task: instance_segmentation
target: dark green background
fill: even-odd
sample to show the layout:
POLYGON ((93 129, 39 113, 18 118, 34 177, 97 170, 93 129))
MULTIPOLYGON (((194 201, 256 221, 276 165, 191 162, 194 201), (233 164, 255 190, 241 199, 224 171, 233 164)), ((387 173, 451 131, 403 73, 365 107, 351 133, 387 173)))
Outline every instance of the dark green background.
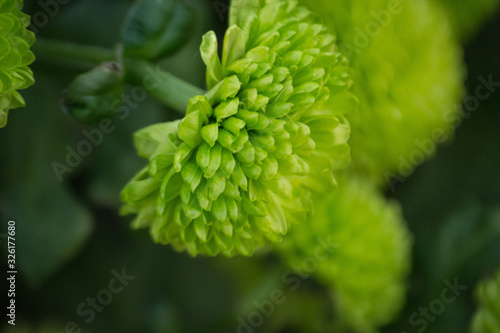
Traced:
MULTIPOLYGON (((174 252, 170 247, 153 244, 146 231, 132 232, 127 224, 130 219, 117 216, 120 189, 143 164, 133 150, 131 134, 146 125, 176 117, 172 111, 149 99, 134 108, 125 120, 112 119, 116 127, 71 174, 66 174, 61 184, 50 167, 53 161, 64 163, 67 144, 74 149, 83 138, 82 130, 95 128, 76 123, 61 111, 58 105, 62 91, 85 67, 71 67, 41 57, 33 66, 37 83, 23 93, 28 106, 11 112, 8 126, 0 131, 0 218, 4 233, 7 220, 16 220, 17 262, 19 271, 16 290, 17 326, 12 332, 63 332, 67 322, 76 321, 83 332, 235 332, 239 316, 246 318, 255 308, 252 302, 267 299, 271 290, 279 288, 286 292, 287 301, 254 332, 321 332, 323 324, 331 320, 332 306, 321 286, 312 279, 306 279, 295 293, 280 280, 285 270, 276 256, 262 253, 251 258, 194 258, 174 252), (136 278, 87 324, 76 312, 77 306, 107 286, 114 270, 120 271, 123 267, 136 278)), ((472 292, 476 282, 494 271, 500 264, 500 88, 461 123, 452 142, 440 147, 437 155, 425 163, 387 195, 399 200, 415 240, 413 266, 406 307, 394 324, 383 331, 397 333, 418 331, 408 321, 409 316, 439 296, 444 286, 443 281, 456 279, 468 289, 427 327, 426 332, 466 332, 474 307, 472 292)), ((63 6, 47 26, 39 28, 38 36, 112 47, 118 38, 121 21, 132 1, 100 0, 74 0, 63 6)), ((204 68, 198 50, 202 34, 213 28, 221 37, 227 24, 223 1, 190 0, 196 12, 196 25, 188 44, 164 62, 165 69, 203 88, 204 68)), ((469 94, 474 95, 479 75, 500 82, 500 15, 496 14, 465 47, 465 60, 470 71, 465 84, 469 94)), ((41 9, 34 1, 25 4, 26 12, 33 15, 41 9)), ((3 277, 0 284, 2 296, 8 288, 3 277)), ((6 243, 2 238, 2 252, 6 252, 6 243)), ((3 318, 0 327, 6 326, 3 318)))

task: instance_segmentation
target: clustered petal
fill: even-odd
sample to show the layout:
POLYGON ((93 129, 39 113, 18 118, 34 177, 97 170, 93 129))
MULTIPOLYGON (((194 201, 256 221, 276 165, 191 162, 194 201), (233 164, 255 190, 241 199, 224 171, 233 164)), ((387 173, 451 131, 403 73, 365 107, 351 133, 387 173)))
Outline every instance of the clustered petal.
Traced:
POLYGON ((7 124, 7 118, 9 110, 26 105, 24 100, 17 90, 24 89, 32 85, 34 82, 33 74, 28 65, 34 61, 34 54, 29 50, 35 39, 34 34, 27 29, 30 20, 28 16, 20 11, 23 1, 15 0, 5 0, 0 3, 0 128, 7 124))
POLYGON ((406 287, 404 281, 409 272, 410 264, 411 236, 405 225, 399 205, 395 202, 388 202, 370 181, 363 178, 340 176, 338 189, 327 197, 317 198, 314 214, 308 223, 296 226, 277 247, 286 264, 299 274, 311 274, 329 289, 333 297, 338 318, 349 328, 362 332, 375 332, 376 328, 388 323, 399 311, 404 303, 406 287))
POLYGON ((138 214, 133 223, 135 227, 150 227, 155 242, 170 243, 179 251, 186 250, 192 255, 198 254, 215 255, 221 252, 229 256, 236 254, 250 255, 267 240, 278 241, 288 232, 291 224, 303 222, 312 208, 311 191, 329 191, 336 184, 332 172, 349 164, 349 149, 347 142, 351 129, 343 114, 356 107, 358 101, 347 90, 351 83, 347 62, 335 46, 335 36, 315 20, 311 12, 292 1, 255 1, 233 1, 231 15, 231 25, 225 33, 222 60, 217 56, 217 38, 212 31, 203 36, 201 55, 207 66, 207 84, 209 91, 206 95, 193 97, 189 103, 185 117, 179 121, 151 126, 136 133, 135 138, 139 154, 151 162, 127 186, 121 194, 125 205, 121 212, 138 214))
POLYGON ((492 333, 500 331, 500 269, 493 278, 488 280, 481 282, 476 289, 476 298, 479 304, 479 308, 473 319, 470 332, 473 333, 492 333))
POLYGON ((339 48, 349 59, 354 72, 353 92, 360 100, 359 112, 354 112, 347 117, 352 126, 352 134, 349 142, 352 150, 352 162, 350 169, 353 173, 376 179, 384 186, 394 177, 400 179, 407 176, 436 150, 436 146, 452 136, 454 128, 460 120, 461 100, 464 95, 463 81, 464 73, 461 47, 452 33, 444 13, 430 0, 414 1, 362 0, 357 1, 345 0, 300 0, 324 19, 325 24, 337 32, 339 48))

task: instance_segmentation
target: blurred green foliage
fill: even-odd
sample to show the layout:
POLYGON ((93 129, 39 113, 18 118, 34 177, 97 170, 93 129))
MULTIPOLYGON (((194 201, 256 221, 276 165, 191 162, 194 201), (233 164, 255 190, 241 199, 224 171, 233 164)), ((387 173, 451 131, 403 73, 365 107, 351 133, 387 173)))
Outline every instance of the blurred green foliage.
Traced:
MULTIPOLYGON (((13 331, 3 320, 0 330, 19 332, 63 332, 67 324, 74 321, 83 332, 236 332, 242 321, 263 317, 262 325, 251 329, 256 332, 321 332, 336 319, 335 308, 324 287, 313 276, 298 276, 289 271, 279 259, 265 250, 250 258, 192 258, 151 242, 148 233, 134 233, 129 230, 129 221, 118 216, 119 193, 124 183, 143 165, 133 150, 132 133, 147 125, 173 119, 172 112, 149 98, 133 108, 125 119, 113 118, 114 131, 104 136, 101 143, 59 182, 52 167, 54 161, 65 163, 69 148, 75 150, 80 142, 89 139, 82 133, 96 128, 79 124, 63 114, 58 105, 62 92, 76 76, 89 69, 77 63, 72 67, 41 58, 32 66, 38 83, 22 93, 28 106, 12 114, 8 126, 0 131, 0 218, 4 234, 7 220, 16 220, 18 265, 17 325, 13 331), (82 302, 88 311, 87 300, 106 288, 113 277, 112 270, 121 271, 123 267, 134 279, 88 323, 77 311, 82 302), (268 316, 259 310, 275 289, 281 291, 284 303, 274 303, 272 314, 268 316)), ((479 280, 491 274, 498 265, 500 256, 499 214, 500 198, 500 157, 498 153, 500 142, 500 93, 496 90, 472 111, 462 114, 453 142, 439 148, 437 155, 421 166, 409 177, 397 181, 388 195, 399 202, 414 238, 413 265, 406 305, 396 321, 382 332, 416 332, 419 327, 410 321, 411 316, 440 296, 446 280, 457 280, 468 288, 427 325, 425 333, 467 332, 476 306, 473 300, 473 288, 479 280)), ((48 37, 110 47, 118 40, 122 21, 133 1, 99 0, 74 0, 65 5, 59 5, 57 14, 44 27, 38 26, 38 37, 48 37)), ((202 88, 205 80, 204 69, 198 50, 203 33, 213 28, 221 37, 228 23, 218 18, 228 7, 223 1, 189 0, 195 15, 195 29, 186 45, 163 62, 165 69, 202 88)), ((467 45, 465 58, 469 71, 465 86, 469 96, 475 96, 481 77, 500 81, 498 34, 500 30, 500 17, 497 13, 467 45)), ((33 14, 43 11, 34 1, 25 5, 26 13, 33 14)), ((6 280, 2 279, 0 290, 7 290, 6 280)), ((1 238, 2 252, 7 247, 1 238)))
POLYGON ((500 271, 490 279, 486 281, 482 281, 478 286, 476 290, 476 298, 480 307, 478 311, 475 315, 471 327, 471 333, 489 333, 498 332, 500 329, 500 271))

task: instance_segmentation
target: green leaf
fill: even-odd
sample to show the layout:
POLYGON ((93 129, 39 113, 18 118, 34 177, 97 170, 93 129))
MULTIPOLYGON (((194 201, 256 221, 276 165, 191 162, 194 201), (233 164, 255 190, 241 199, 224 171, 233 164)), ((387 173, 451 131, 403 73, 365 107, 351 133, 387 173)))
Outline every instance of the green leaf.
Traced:
POLYGON ((41 286, 62 265, 78 253, 90 235, 93 223, 91 214, 77 199, 69 189, 69 177, 75 173, 78 167, 69 167, 66 163, 66 145, 76 147, 74 123, 61 116, 56 102, 62 88, 56 79, 49 78, 39 72, 37 79, 39 83, 24 94, 29 106, 26 112, 20 112, 1 133, 0 159, 2 163, 2 171, 0 175, 0 185, 1 189, 0 200, 2 226, 10 219, 16 222, 16 256, 18 268, 24 280, 32 287, 41 286), (52 165, 56 161, 72 170, 63 169, 59 175, 61 183, 52 165))
POLYGON ((36 182, 17 183, 13 193, 9 195, 12 210, 8 218, 16 220, 16 233, 18 261, 19 267, 29 284, 36 287, 42 284, 62 263, 70 258, 80 249, 91 232, 92 228, 92 220, 91 216, 64 187, 54 181, 45 182, 42 177, 36 182), (30 195, 25 195, 28 190, 30 195))
POLYGON ((135 57, 150 60, 160 59, 173 53, 181 47, 189 38, 192 30, 193 18, 193 13, 186 1, 180 0, 137 0, 130 10, 122 31, 121 38, 124 48, 125 54, 130 57, 135 57))
MULTIPOLYGON (((431 283, 433 288, 428 288, 434 291, 439 290, 439 284, 443 279, 455 276, 466 271, 479 273, 478 269, 470 269, 471 266, 478 262, 486 260, 492 264, 496 264, 498 261, 495 257, 487 255, 493 246, 498 246, 500 238, 500 211, 498 208, 494 209, 488 209, 477 203, 473 202, 465 205, 455 212, 441 225, 439 229, 434 231, 434 238, 425 244, 425 251, 420 249, 419 250, 433 256, 432 262, 428 262, 425 268, 429 282, 431 283)), ((420 243, 420 247, 424 246, 420 243)))

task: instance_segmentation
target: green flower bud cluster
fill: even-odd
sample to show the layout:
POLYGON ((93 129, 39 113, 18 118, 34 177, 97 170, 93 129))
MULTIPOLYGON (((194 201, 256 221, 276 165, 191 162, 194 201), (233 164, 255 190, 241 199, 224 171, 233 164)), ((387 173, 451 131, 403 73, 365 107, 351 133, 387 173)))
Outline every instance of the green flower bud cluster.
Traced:
POLYGON ((448 17, 455 34, 462 40, 466 40, 474 35, 474 34, 485 20, 493 15, 500 2, 497 0, 463 0, 459 1, 447 0, 436 0, 435 2, 439 4, 443 9, 448 17))
POLYGON ((403 304, 406 287, 403 281, 409 272, 411 243, 411 237, 405 226, 400 207, 394 202, 388 202, 370 182, 364 179, 349 176, 340 178, 337 190, 325 198, 318 199, 319 203, 315 205, 315 212, 309 223, 296 226, 278 247, 278 251, 285 260, 286 264, 300 274, 311 274, 330 289, 337 313, 336 320, 344 326, 360 332, 374 332, 376 328, 387 323, 396 316, 403 304), (327 251, 317 252, 321 244, 329 244, 327 251))
POLYGON ((492 278, 479 284, 476 290, 476 298, 479 304, 479 309, 473 319, 470 332, 473 333, 493 333, 500 332, 500 271, 498 271, 496 275, 492 278))
POLYGON ((207 66, 207 85, 210 90, 206 95, 193 97, 189 102, 185 118, 177 122, 154 125, 136 133, 135 142, 139 155, 151 161, 122 191, 122 200, 126 203, 121 213, 137 213, 133 227, 149 227, 154 241, 165 244, 170 243, 179 251, 187 250, 191 254, 215 255, 221 253, 230 256, 237 254, 250 255, 267 241, 280 241, 292 224, 303 222, 312 208, 311 195, 313 191, 327 191, 335 186, 332 170, 348 166, 349 149, 347 142, 351 129, 343 114, 357 106, 357 99, 346 90, 351 84, 347 62, 335 46, 335 36, 318 23, 310 11, 297 5, 297 1, 274 1, 243 0, 232 2, 230 26, 226 32, 221 60, 218 56, 216 35, 211 31, 202 38, 201 55, 207 66))
POLYGON ((401 165, 410 164, 415 167, 432 154, 436 143, 452 135, 464 91, 462 84, 464 75, 460 45, 452 35, 445 16, 438 6, 428 1, 402 1, 394 8, 393 1, 383 0, 352 1, 348 0, 300 0, 324 18, 325 23, 337 33, 341 51, 349 58, 355 74, 353 90, 360 101, 359 112, 347 115, 353 129, 350 144, 352 151, 352 164, 350 168, 353 172, 375 179, 380 183, 387 183, 388 175, 405 176, 410 172, 401 165), (425 141, 434 141, 423 150, 421 142, 425 141))
POLYGON ((3 0, 0 4, 0 128, 6 125, 9 110, 26 105, 24 100, 17 90, 24 89, 32 85, 34 82, 33 74, 28 65, 32 63, 35 58, 30 48, 35 40, 34 34, 27 29, 30 20, 28 16, 20 11, 24 1, 14 0, 3 0))

